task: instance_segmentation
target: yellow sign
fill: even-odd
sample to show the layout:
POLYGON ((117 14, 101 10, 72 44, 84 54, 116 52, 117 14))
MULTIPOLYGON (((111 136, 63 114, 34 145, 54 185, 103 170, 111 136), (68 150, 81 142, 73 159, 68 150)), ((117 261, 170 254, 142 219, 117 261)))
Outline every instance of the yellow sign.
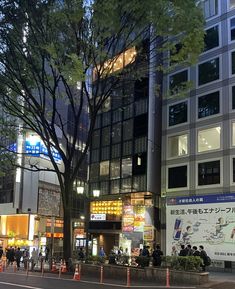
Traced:
POLYGON ((143 236, 144 240, 149 241, 153 241, 154 237, 154 233, 153 226, 149 225, 150 226, 144 226, 144 234, 143 236))

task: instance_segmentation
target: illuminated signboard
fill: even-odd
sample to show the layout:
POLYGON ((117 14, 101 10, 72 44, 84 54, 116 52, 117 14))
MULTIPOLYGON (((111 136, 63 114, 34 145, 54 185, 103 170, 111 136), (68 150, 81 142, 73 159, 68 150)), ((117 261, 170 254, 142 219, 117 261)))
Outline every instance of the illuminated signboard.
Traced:
POLYGON ((95 221, 101 221, 106 220, 106 214, 91 214, 90 216, 90 220, 95 221))

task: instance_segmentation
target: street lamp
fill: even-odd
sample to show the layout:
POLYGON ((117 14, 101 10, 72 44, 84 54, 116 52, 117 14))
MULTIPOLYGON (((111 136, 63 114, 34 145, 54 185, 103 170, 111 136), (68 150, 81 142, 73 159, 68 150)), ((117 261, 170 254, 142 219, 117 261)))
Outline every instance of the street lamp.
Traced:
POLYGON ((100 195, 100 190, 96 190, 98 189, 94 190, 93 191, 93 197, 99 197, 100 195))
POLYGON ((77 189, 77 194, 82 195, 84 192, 84 186, 77 186, 76 191, 77 189))

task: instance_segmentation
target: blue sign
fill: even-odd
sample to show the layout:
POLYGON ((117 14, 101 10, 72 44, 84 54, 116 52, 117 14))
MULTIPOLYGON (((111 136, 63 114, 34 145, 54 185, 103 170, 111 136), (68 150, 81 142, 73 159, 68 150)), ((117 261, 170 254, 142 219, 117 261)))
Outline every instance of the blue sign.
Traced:
POLYGON ((213 203, 220 203, 235 202, 235 193, 224 193, 226 194, 222 194, 204 195, 191 196, 183 197, 179 197, 167 198, 167 204, 168 206, 181 205, 200 204, 213 203))
POLYGON ((36 156, 40 156, 40 148, 41 144, 40 141, 37 142, 33 144, 28 140, 26 140, 25 143, 25 153, 29 155, 36 156))

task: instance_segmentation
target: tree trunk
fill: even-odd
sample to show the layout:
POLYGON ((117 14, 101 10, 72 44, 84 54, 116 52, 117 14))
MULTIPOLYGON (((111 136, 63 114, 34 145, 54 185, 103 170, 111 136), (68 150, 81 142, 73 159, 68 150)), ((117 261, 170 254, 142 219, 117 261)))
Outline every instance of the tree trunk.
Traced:
POLYGON ((63 235, 64 233, 63 242, 63 256, 66 261, 68 261, 68 259, 72 257, 72 231, 71 214, 71 209, 69 206, 64 208, 64 218, 63 235))

